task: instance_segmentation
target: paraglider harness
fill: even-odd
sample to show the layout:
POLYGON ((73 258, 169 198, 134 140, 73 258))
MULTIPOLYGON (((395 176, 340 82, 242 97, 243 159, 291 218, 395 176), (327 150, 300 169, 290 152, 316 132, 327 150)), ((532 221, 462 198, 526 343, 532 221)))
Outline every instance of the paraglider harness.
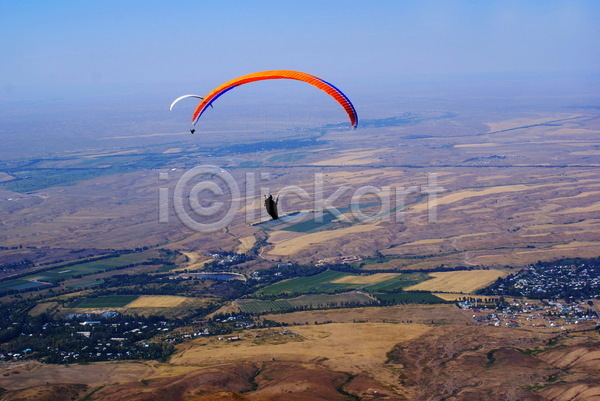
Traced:
POLYGON ((272 195, 270 195, 267 198, 265 194, 265 200, 264 204, 266 209, 269 214, 274 220, 278 219, 278 214, 277 207, 279 198, 275 199, 274 201, 272 195))

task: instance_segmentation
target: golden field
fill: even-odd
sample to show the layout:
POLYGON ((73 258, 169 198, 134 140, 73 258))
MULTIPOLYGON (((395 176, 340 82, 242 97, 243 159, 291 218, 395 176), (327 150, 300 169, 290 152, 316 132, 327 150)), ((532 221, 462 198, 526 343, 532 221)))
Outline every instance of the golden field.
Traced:
POLYGON ((501 277, 505 277, 508 273, 503 271, 495 270, 473 270, 469 271, 436 272, 428 274, 434 278, 409 287, 405 288, 406 291, 420 291, 443 292, 471 293, 492 283, 501 277))
POLYGON ((171 308, 180 306, 188 298, 180 296, 159 295, 153 296, 148 295, 144 295, 139 297, 125 306, 127 308, 171 308))

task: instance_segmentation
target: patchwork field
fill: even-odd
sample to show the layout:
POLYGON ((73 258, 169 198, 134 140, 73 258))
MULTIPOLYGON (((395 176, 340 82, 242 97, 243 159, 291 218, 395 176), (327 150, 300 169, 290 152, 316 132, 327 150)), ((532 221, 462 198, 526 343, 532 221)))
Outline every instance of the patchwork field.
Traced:
POLYGON ((400 276, 400 273, 378 273, 374 274, 361 276, 349 276, 341 277, 337 279, 331 281, 331 283, 348 284, 371 285, 377 284, 400 276))
POLYGON ((359 292, 350 292, 338 294, 308 294, 293 298, 272 300, 244 299, 237 300, 236 303, 242 313, 256 313, 279 312, 305 308, 309 309, 314 308, 327 308, 340 307, 350 305, 359 305, 370 304, 376 302, 374 298, 366 294, 359 292))
POLYGON ((406 288, 407 291, 420 291, 443 292, 471 293, 492 283, 500 277, 505 277, 509 273, 498 270, 473 270, 471 271, 462 271, 438 272, 430 273, 434 278, 406 288))
POLYGON ((378 229, 377 224, 361 224, 344 228, 301 235, 291 239, 287 239, 279 241, 272 239, 274 246, 268 253, 274 256, 290 256, 315 244, 321 244, 325 242, 355 234, 361 234, 374 231, 378 229))
POLYGON ((328 270, 312 276, 295 278, 283 281, 266 287, 257 292, 257 295, 276 295, 284 293, 306 293, 333 292, 342 290, 361 289, 372 291, 392 291, 415 284, 426 279, 426 275, 421 273, 401 274, 381 274, 374 278, 368 275, 362 276, 355 275, 348 273, 331 270, 328 270))

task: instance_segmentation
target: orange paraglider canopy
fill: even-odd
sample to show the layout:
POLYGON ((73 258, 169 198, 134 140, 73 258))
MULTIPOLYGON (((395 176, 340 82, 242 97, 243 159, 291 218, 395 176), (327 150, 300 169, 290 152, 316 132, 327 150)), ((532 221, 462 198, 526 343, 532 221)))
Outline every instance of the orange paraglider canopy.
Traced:
POLYGON ((301 72, 288 70, 275 70, 254 73, 238 77, 223 84, 213 90, 207 95, 204 98, 194 111, 192 118, 193 123, 196 124, 204 112, 215 100, 228 91, 238 86, 257 81, 272 79, 290 79, 302 81, 312 85, 322 90, 331 96, 344 108, 348 115, 352 126, 356 129, 358 122, 358 117, 355 108, 347 97, 337 88, 328 82, 313 75, 301 72))

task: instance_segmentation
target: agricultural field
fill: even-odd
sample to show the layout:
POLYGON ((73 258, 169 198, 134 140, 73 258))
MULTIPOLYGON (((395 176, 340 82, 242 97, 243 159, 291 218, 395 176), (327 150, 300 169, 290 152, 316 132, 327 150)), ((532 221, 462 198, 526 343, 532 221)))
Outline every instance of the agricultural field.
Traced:
POLYGON ((348 273, 331 270, 327 270, 323 272, 313 276, 290 279, 274 284, 262 289, 256 293, 257 296, 266 295, 276 295, 284 293, 298 294, 305 293, 333 292, 343 290, 360 289, 368 291, 392 291, 400 289, 404 287, 410 286, 427 279, 426 275, 421 273, 405 274, 396 273, 390 274, 378 274, 361 276, 348 273))
POLYGON ((0 282, 0 294, 6 292, 13 290, 23 290, 36 288, 45 286, 49 285, 46 283, 42 283, 33 281, 29 281, 24 279, 14 279, 3 282, 0 282))
POLYGON ((76 300, 67 306, 70 308, 119 308, 124 307, 135 300, 140 296, 137 295, 111 295, 107 296, 102 296, 91 298, 81 298, 76 300))
POLYGON ((406 291, 419 291, 442 292, 471 293, 492 283, 501 277, 505 277, 509 273, 499 270, 472 270, 468 271, 461 271, 439 272, 430 273, 434 278, 412 286, 405 288, 406 291))
POLYGON ((242 313, 253 313, 282 312, 296 309, 309 308, 307 309, 318 308, 337 307, 351 304, 358 305, 370 304, 376 301, 372 297, 360 292, 350 292, 338 294, 309 294, 289 299, 267 300, 238 300, 237 303, 242 313))
POLYGON ((157 296, 143 295, 128 303, 125 307, 132 308, 171 308, 180 306, 187 298, 180 296, 161 295, 157 296))
MULTIPOLYGON (((0 283, 0 293, 12 290, 20 290, 45 286, 54 284, 80 276, 85 276, 134 264, 146 262, 151 258, 156 258, 159 254, 154 250, 147 250, 149 251, 138 252, 120 255, 108 258, 70 265, 63 264, 51 269, 31 274, 17 279, 7 280, 0 283)), ((99 284, 102 282, 95 280, 89 282, 77 283, 73 287, 99 284)))
POLYGON ((428 304, 441 303, 449 302, 448 301, 429 292, 414 292, 410 292, 392 293, 388 293, 374 294, 376 298, 384 302, 390 302, 395 304, 408 303, 428 304))

